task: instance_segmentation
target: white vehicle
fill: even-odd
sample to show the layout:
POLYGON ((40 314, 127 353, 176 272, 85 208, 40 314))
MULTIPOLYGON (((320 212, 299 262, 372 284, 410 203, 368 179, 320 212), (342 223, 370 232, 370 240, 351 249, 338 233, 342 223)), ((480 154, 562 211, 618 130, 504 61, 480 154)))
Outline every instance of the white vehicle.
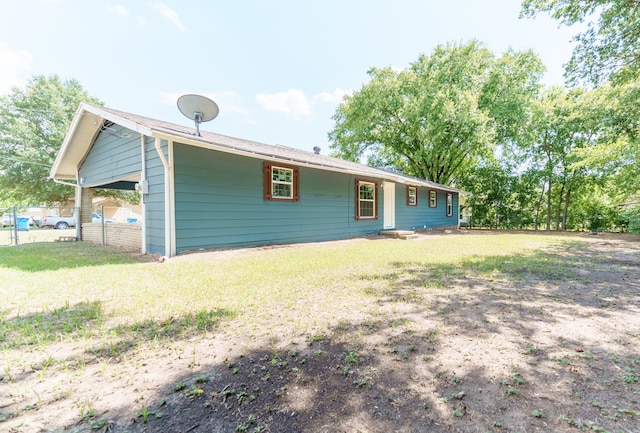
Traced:
POLYGON ((74 217, 49 216, 45 216, 42 222, 42 227, 52 227, 55 229, 66 229, 70 227, 75 227, 76 223, 74 217))
MULTIPOLYGON (((11 213, 5 213, 0 220, 0 227, 8 226, 12 226, 14 225, 13 214, 11 213)), ((35 224, 33 218, 28 217, 23 215, 17 214, 16 217, 18 219, 24 218, 28 218, 29 220, 29 225, 32 226, 35 224)))
MULTIPOLYGON (((95 223, 101 223, 102 221, 102 216, 96 213, 92 213, 92 222, 95 223)), ((107 223, 115 223, 116 221, 114 218, 104 217, 104 222, 107 223)))

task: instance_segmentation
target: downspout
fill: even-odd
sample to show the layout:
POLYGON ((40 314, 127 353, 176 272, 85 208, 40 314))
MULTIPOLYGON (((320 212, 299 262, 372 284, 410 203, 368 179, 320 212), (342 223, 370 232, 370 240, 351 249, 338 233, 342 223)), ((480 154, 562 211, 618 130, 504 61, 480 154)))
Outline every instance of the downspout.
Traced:
POLYGON ((460 229, 460 201, 461 193, 457 193, 457 229, 460 229))
POLYGON ((145 255, 147 251, 146 244, 146 229, 147 223, 146 206, 145 202, 146 202, 145 186, 146 184, 146 164, 145 137, 142 133, 140 137, 141 141, 141 166, 140 189, 139 187, 141 210, 142 215, 141 228, 141 253, 145 255))
POLYGON ((79 186, 80 185, 68 182, 62 181, 58 179, 53 178, 53 181, 56 183, 60 184, 74 187, 74 188, 79 186))
POLYGON ((170 172, 170 166, 161 148, 161 138, 155 138, 155 148, 160 158, 164 168, 164 177, 165 195, 164 199, 165 221, 165 257, 171 257, 171 217, 170 219, 171 211, 170 199, 171 197, 170 172))
POLYGON ((82 240, 81 233, 81 221, 80 214, 81 204, 82 188, 79 183, 72 183, 63 181, 53 178, 54 182, 62 185, 71 186, 75 188, 75 207, 73 215, 74 216, 75 224, 76 237, 78 240, 82 240))
MULTIPOLYGON (((170 221, 170 242, 171 248, 169 257, 172 257, 176 255, 176 244, 177 246, 175 228, 176 230, 175 217, 175 189, 174 166, 170 164, 169 177, 169 182, 171 194, 170 195, 170 209, 171 211, 169 215, 170 221)), ((175 161, 174 154, 174 140, 168 140, 168 161, 175 161)))

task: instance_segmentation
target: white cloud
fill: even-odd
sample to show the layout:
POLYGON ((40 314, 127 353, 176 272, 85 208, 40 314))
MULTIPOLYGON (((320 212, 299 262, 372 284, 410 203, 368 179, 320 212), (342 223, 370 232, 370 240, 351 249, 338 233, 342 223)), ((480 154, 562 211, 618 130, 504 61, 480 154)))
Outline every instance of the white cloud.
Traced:
POLYGON ((353 90, 345 90, 337 88, 332 92, 322 92, 314 96, 314 101, 318 101, 332 103, 340 103, 345 95, 353 95, 353 90))
POLYGON ((129 16, 129 12, 128 11, 124 6, 120 5, 108 5, 107 8, 108 12, 112 13, 116 15, 124 17, 129 16))
POLYGON ((303 91, 296 89, 290 89, 285 92, 281 92, 272 94, 261 93, 257 94, 255 99, 261 106, 267 110, 281 112, 296 118, 306 117, 310 117, 312 113, 312 106, 303 91))
POLYGON ((24 73, 30 69, 34 59, 30 53, 24 50, 19 50, 13 51, 4 43, 0 41, 0 63, 2 66, 0 69, 0 94, 5 94, 14 86, 21 87, 28 83, 24 73))
POLYGON ((183 23, 181 21, 176 11, 173 10, 163 3, 155 3, 153 8, 157 11, 171 22, 178 29, 183 32, 187 30, 183 23))

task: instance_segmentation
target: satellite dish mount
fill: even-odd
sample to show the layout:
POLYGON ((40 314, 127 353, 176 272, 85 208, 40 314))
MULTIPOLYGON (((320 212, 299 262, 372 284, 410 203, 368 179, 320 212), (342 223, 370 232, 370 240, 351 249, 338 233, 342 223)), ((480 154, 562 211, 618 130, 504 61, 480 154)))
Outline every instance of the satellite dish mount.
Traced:
POLYGON ((181 113, 189 119, 194 120, 196 129, 195 135, 200 136, 200 123, 212 120, 219 114, 219 107, 214 101, 204 96, 193 94, 186 94, 179 97, 177 101, 177 105, 181 113))

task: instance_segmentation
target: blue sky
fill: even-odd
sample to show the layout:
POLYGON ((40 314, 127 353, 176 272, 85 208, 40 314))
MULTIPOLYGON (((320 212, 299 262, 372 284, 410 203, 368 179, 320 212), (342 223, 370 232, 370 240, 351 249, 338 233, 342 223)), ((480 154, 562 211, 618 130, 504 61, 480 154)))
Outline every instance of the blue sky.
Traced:
POLYGON ((314 145, 329 153, 327 134, 333 127, 332 116, 344 94, 361 88, 368 80, 367 70, 373 67, 405 68, 422 53, 428 54, 439 44, 466 42, 474 38, 483 42, 497 55, 511 47, 516 50, 534 49, 546 65, 545 85, 562 84, 563 64, 569 60, 572 48, 571 37, 577 30, 562 28, 545 14, 533 19, 519 19, 520 0, 338 0, 309 1, 301 0, 167 0, 163 1, 43 0, 3 1, 0 17, 0 95, 6 95, 13 86, 24 86, 31 76, 56 74, 65 79, 77 79, 88 92, 112 108, 186 125, 194 124, 179 113, 175 102, 182 93, 198 93, 214 99, 220 107, 220 115, 201 129, 270 144, 279 144, 311 151, 314 145))

